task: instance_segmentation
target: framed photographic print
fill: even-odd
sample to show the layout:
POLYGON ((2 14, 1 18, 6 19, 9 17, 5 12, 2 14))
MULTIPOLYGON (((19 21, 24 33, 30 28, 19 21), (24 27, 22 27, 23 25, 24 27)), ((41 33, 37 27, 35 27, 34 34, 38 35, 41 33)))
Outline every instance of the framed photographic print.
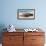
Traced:
POLYGON ((35 9, 18 9, 17 12, 17 19, 24 20, 30 20, 35 19, 35 9))

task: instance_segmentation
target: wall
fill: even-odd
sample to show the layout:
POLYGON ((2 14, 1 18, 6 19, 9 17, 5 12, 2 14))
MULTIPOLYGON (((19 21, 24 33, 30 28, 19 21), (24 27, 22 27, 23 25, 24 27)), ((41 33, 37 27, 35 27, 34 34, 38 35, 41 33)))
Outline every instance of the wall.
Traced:
POLYGON ((16 25, 14 26, 17 28, 26 28, 33 27, 37 27, 41 26, 46 27, 46 20, 45 22, 46 16, 46 6, 45 8, 46 1, 44 0, 0 0, 1 2, 1 11, 0 20, 0 24, 4 24, 6 26, 10 24, 16 25), (25 9, 29 9, 27 8, 34 9, 35 7, 35 20, 17 20, 17 9, 19 8, 23 9, 21 8, 25 9))

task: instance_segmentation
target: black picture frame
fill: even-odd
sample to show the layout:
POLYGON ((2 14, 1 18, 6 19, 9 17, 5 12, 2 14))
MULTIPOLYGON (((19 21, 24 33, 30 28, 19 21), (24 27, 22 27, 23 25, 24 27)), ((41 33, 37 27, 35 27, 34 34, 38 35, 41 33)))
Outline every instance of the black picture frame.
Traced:
POLYGON ((18 9, 17 12, 17 19, 22 20, 34 20, 35 18, 35 9, 18 9))

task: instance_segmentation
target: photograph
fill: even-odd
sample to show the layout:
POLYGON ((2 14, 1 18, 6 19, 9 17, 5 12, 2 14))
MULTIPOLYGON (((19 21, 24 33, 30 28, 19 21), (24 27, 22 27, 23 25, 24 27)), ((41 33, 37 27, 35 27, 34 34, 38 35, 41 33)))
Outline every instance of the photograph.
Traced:
POLYGON ((17 18, 19 19, 26 20, 31 19, 29 20, 34 19, 35 19, 35 9, 18 9, 17 12, 17 18))

